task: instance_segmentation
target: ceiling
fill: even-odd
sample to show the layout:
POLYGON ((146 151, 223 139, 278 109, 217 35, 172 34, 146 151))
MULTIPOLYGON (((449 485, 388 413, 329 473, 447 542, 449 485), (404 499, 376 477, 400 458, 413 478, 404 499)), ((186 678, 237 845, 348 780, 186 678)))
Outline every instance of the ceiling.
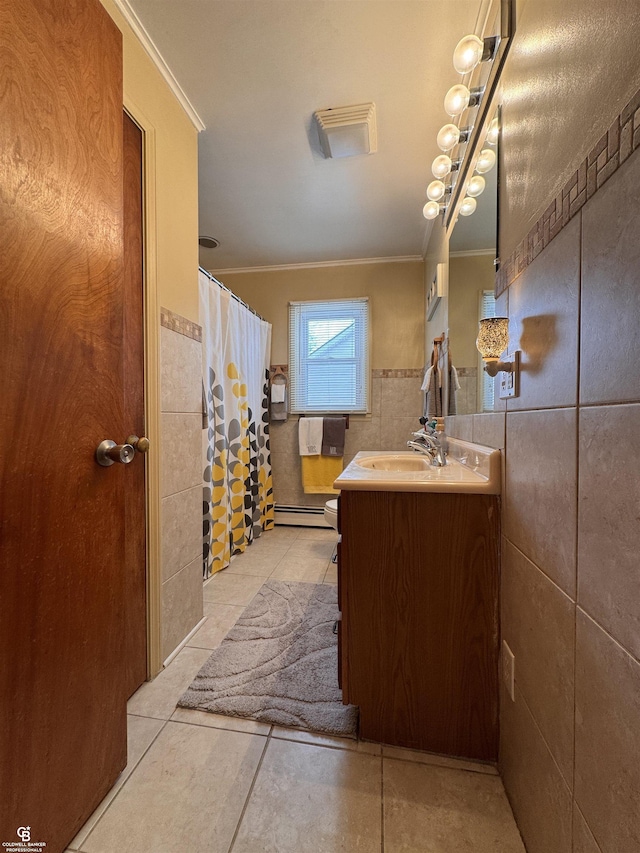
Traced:
MULTIPOLYGON (((214 271, 242 268, 368 258, 420 256, 428 225, 421 215, 432 160, 438 153, 434 136, 447 119, 441 102, 448 88, 460 80, 451 63, 452 50, 461 36, 479 29, 487 0, 180 0, 128 0, 206 126, 199 139, 200 233, 220 240, 218 249, 201 249, 201 264, 214 271), (377 105, 378 153, 339 159, 324 159, 312 119, 313 111, 371 101, 377 105)), ((481 198, 473 220, 481 214, 481 198)))

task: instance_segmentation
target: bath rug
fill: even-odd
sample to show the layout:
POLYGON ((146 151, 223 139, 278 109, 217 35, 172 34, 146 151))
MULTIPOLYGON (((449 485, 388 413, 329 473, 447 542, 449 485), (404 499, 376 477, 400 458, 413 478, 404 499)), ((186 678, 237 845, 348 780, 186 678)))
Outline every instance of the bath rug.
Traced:
POLYGON ((263 585, 221 644, 210 656, 177 704, 182 707, 232 716, 245 717, 272 724, 306 729, 315 732, 355 738, 357 727, 357 707, 343 705, 337 679, 337 638, 332 629, 338 616, 337 588, 332 585, 267 580, 263 585))

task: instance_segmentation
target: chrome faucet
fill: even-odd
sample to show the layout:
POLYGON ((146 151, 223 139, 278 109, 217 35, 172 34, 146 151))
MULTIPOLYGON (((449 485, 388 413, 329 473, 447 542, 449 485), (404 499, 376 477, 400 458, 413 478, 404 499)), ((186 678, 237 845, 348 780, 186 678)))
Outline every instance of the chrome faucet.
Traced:
POLYGON ((420 431, 412 433, 414 440, 407 441, 407 447, 431 457, 431 464, 437 467, 444 467, 446 464, 446 452, 442 440, 438 435, 435 430, 428 431, 420 431))

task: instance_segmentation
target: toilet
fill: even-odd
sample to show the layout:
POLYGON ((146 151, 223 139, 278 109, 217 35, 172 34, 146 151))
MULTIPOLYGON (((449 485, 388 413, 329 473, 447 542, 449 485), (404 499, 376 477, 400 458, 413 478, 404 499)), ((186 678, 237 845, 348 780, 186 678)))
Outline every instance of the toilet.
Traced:
POLYGON ((336 530, 338 529, 338 503, 337 499, 326 501, 324 509, 324 516, 325 520, 330 526, 336 530))

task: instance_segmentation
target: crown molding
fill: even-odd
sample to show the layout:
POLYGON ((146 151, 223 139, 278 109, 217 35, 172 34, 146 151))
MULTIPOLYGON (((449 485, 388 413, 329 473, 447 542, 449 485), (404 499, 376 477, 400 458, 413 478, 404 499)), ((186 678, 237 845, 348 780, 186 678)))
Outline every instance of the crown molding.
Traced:
POLYGON ((491 256, 496 257, 496 248, 488 248, 490 249, 468 250, 454 251, 449 253, 450 258, 466 257, 479 256, 491 256))
POLYGON ((114 4, 127 22, 143 48, 177 99, 198 132, 205 130, 205 125, 164 59, 154 42, 130 4, 127 0, 113 0, 114 4))
POLYGON ((306 269, 356 265, 422 262, 422 255, 412 255, 410 256, 403 256, 353 259, 303 263, 260 266, 238 268, 220 269, 214 268, 207 271, 216 276, 238 273, 247 273, 306 269))

